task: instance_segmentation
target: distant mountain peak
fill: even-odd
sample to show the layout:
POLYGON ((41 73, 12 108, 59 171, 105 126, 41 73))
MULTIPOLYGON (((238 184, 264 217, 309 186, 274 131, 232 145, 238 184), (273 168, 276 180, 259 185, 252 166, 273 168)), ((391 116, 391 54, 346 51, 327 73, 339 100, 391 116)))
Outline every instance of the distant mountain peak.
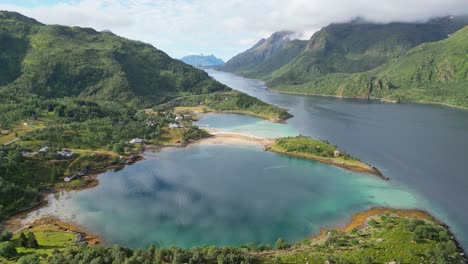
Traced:
POLYGON ((219 66, 224 64, 224 62, 222 59, 218 58, 212 54, 210 55, 205 55, 202 54, 198 55, 189 55, 182 58, 180 59, 185 63, 193 66, 200 67, 210 67, 219 66))

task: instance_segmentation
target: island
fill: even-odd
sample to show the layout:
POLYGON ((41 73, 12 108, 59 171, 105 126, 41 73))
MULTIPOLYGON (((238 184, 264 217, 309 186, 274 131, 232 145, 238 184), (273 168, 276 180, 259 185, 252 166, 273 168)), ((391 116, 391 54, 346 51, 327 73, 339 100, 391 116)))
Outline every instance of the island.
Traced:
POLYGON ((388 180, 376 167, 363 162, 357 158, 352 156, 341 150, 340 151, 336 145, 331 145, 328 141, 320 140, 316 140, 309 137, 301 136, 294 137, 280 138, 275 140, 272 144, 265 146, 265 150, 281 154, 314 160, 340 167, 354 171, 367 173, 375 175, 383 179, 388 180))

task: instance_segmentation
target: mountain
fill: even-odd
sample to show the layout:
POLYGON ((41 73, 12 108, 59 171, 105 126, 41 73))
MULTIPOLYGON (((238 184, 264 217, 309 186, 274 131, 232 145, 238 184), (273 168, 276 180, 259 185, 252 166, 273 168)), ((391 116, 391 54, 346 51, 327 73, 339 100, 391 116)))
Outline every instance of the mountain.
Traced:
POLYGON ((17 13, 0 11, 0 91, 16 94, 31 94, 47 98, 71 97, 92 98, 122 101, 146 102, 151 104, 164 102, 179 96, 209 93, 216 91, 226 91, 230 89, 211 78, 203 71, 173 59, 162 51, 148 44, 119 37, 108 31, 98 32, 90 28, 70 27, 55 25, 45 25, 17 13))
POLYGON ((432 102, 464 107, 468 107, 468 25, 446 39, 436 42, 422 44, 410 50, 398 58, 393 59, 381 66, 366 72, 350 74, 336 73, 317 77, 307 83, 298 85, 283 85, 275 87, 275 89, 288 92, 328 95, 344 97, 379 98, 395 101, 432 102))
POLYGON ((294 84, 303 83, 313 78, 333 73, 354 73, 367 71, 382 65, 390 60, 401 56, 410 49, 425 42, 432 42, 444 39, 450 34, 464 26, 458 20, 446 18, 433 20, 426 23, 399 23, 377 24, 356 20, 348 23, 332 24, 315 33, 309 40, 301 53, 286 65, 268 75, 265 79, 273 86, 280 84, 294 84))
POLYGON ((283 49, 293 42, 294 32, 288 31, 282 31, 275 33, 266 39, 262 39, 251 48, 244 52, 236 56, 229 60, 226 64, 219 68, 220 70, 239 73, 248 72, 250 71, 258 65, 264 62, 269 58, 279 51, 283 49))
POLYGON ((182 61, 187 64, 197 67, 210 67, 219 66, 224 64, 224 62, 222 59, 218 58, 213 55, 205 56, 207 55, 190 55, 182 58, 181 61, 182 61))
MULTIPOLYGON (((221 70, 233 72, 249 77, 262 79, 273 89, 294 92, 340 96, 363 97, 370 97, 377 96, 375 91, 369 95, 365 93, 355 93, 356 87, 350 91, 341 89, 344 85, 340 82, 352 75, 356 78, 357 74, 373 70, 399 58, 406 56, 409 50, 423 43, 439 41, 445 39, 451 34, 468 24, 468 16, 448 17, 434 19, 424 23, 398 23, 378 24, 366 22, 360 18, 347 23, 332 24, 315 33, 308 41, 294 40, 284 45, 262 60, 257 60, 246 67, 238 63, 239 58, 248 57, 251 50, 255 50, 258 45, 247 51, 236 56, 225 64, 233 67, 222 67, 221 70)), ((401 95, 402 100, 410 99, 401 95)))

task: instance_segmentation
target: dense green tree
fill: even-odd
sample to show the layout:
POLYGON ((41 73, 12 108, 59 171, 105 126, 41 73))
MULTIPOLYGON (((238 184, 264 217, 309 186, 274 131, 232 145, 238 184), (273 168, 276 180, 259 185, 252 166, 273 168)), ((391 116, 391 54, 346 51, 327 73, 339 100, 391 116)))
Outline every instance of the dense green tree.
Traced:
POLYGON ((25 234, 23 233, 24 232, 20 233, 19 239, 19 243, 21 247, 28 247, 28 240, 25 234))
POLYGON ((290 247, 290 245, 284 241, 284 239, 280 237, 280 239, 279 237, 275 244, 275 248, 278 249, 285 249, 289 247, 290 247))
POLYGON ((10 241, 13 235, 10 231, 4 231, 0 236, 0 242, 10 241))
POLYGON ((38 248, 39 246, 38 242, 34 233, 33 232, 29 232, 27 236, 27 247, 30 248, 38 248))
POLYGON ((16 256, 17 254, 16 248, 13 242, 9 241, 4 241, 6 242, 0 242, 0 257, 9 258, 16 256))
POLYGON ((39 264, 41 263, 39 257, 36 255, 25 255, 27 256, 22 256, 18 261, 19 264, 39 264))

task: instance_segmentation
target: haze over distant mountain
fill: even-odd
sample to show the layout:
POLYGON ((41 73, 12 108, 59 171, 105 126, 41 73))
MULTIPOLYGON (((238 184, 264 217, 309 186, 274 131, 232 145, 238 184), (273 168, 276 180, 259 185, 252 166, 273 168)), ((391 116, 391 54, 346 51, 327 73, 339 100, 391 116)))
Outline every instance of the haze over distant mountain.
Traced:
MULTIPOLYGON (((424 43, 443 40, 468 24, 468 16, 435 18, 426 23, 396 23, 380 24, 370 23, 359 19, 346 23, 332 24, 318 31, 307 41, 298 40, 288 41, 259 59, 249 60, 253 50, 257 50, 258 44, 228 61, 225 66, 219 69, 263 80, 273 89, 300 93, 357 97, 382 97, 390 100, 433 101, 458 105, 468 105, 468 101, 454 98, 468 96, 466 78, 468 63, 465 55, 456 53, 457 49, 448 49, 458 44, 459 52, 466 52, 468 42, 456 41, 462 39, 465 29, 457 33, 457 37, 438 44, 439 53, 447 55, 446 60, 437 55, 437 62, 430 52, 416 54, 413 48, 424 43), (425 74, 409 77, 408 72, 394 73, 399 72, 398 67, 391 67, 386 64, 396 61, 412 67, 414 74, 417 68, 427 70, 425 74), (450 73, 444 74, 443 78, 435 78, 434 71, 439 73, 449 69, 450 73), (440 95, 442 87, 440 81, 451 87, 440 95), (411 63, 403 58, 411 55, 418 57, 411 63), (409 96, 409 90, 425 87, 417 93, 413 92, 409 96), (412 80, 402 81, 400 76, 406 76, 412 80), (378 92, 377 86, 390 91, 378 92), (368 74, 358 75, 356 74, 372 71, 368 74), (428 71, 428 65, 432 65, 433 69, 428 71), (386 71, 379 71, 380 67, 384 67, 386 71), (392 76, 392 78, 381 78, 385 76, 392 76), (380 77, 373 76, 378 72, 380 77), (441 64, 445 60, 445 67, 441 64)), ((270 39, 276 39, 278 33, 274 33, 270 39)), ((264 44, 265 40, 261 40, 259 44, 264 44)))
POLYGON ((213 55, 188 55, 190 56, 186 56, 181 59, 184 63, 197 67, 210 67, 219 66, 224 64, 224 62, 222 59, 218 58, 213 55))

